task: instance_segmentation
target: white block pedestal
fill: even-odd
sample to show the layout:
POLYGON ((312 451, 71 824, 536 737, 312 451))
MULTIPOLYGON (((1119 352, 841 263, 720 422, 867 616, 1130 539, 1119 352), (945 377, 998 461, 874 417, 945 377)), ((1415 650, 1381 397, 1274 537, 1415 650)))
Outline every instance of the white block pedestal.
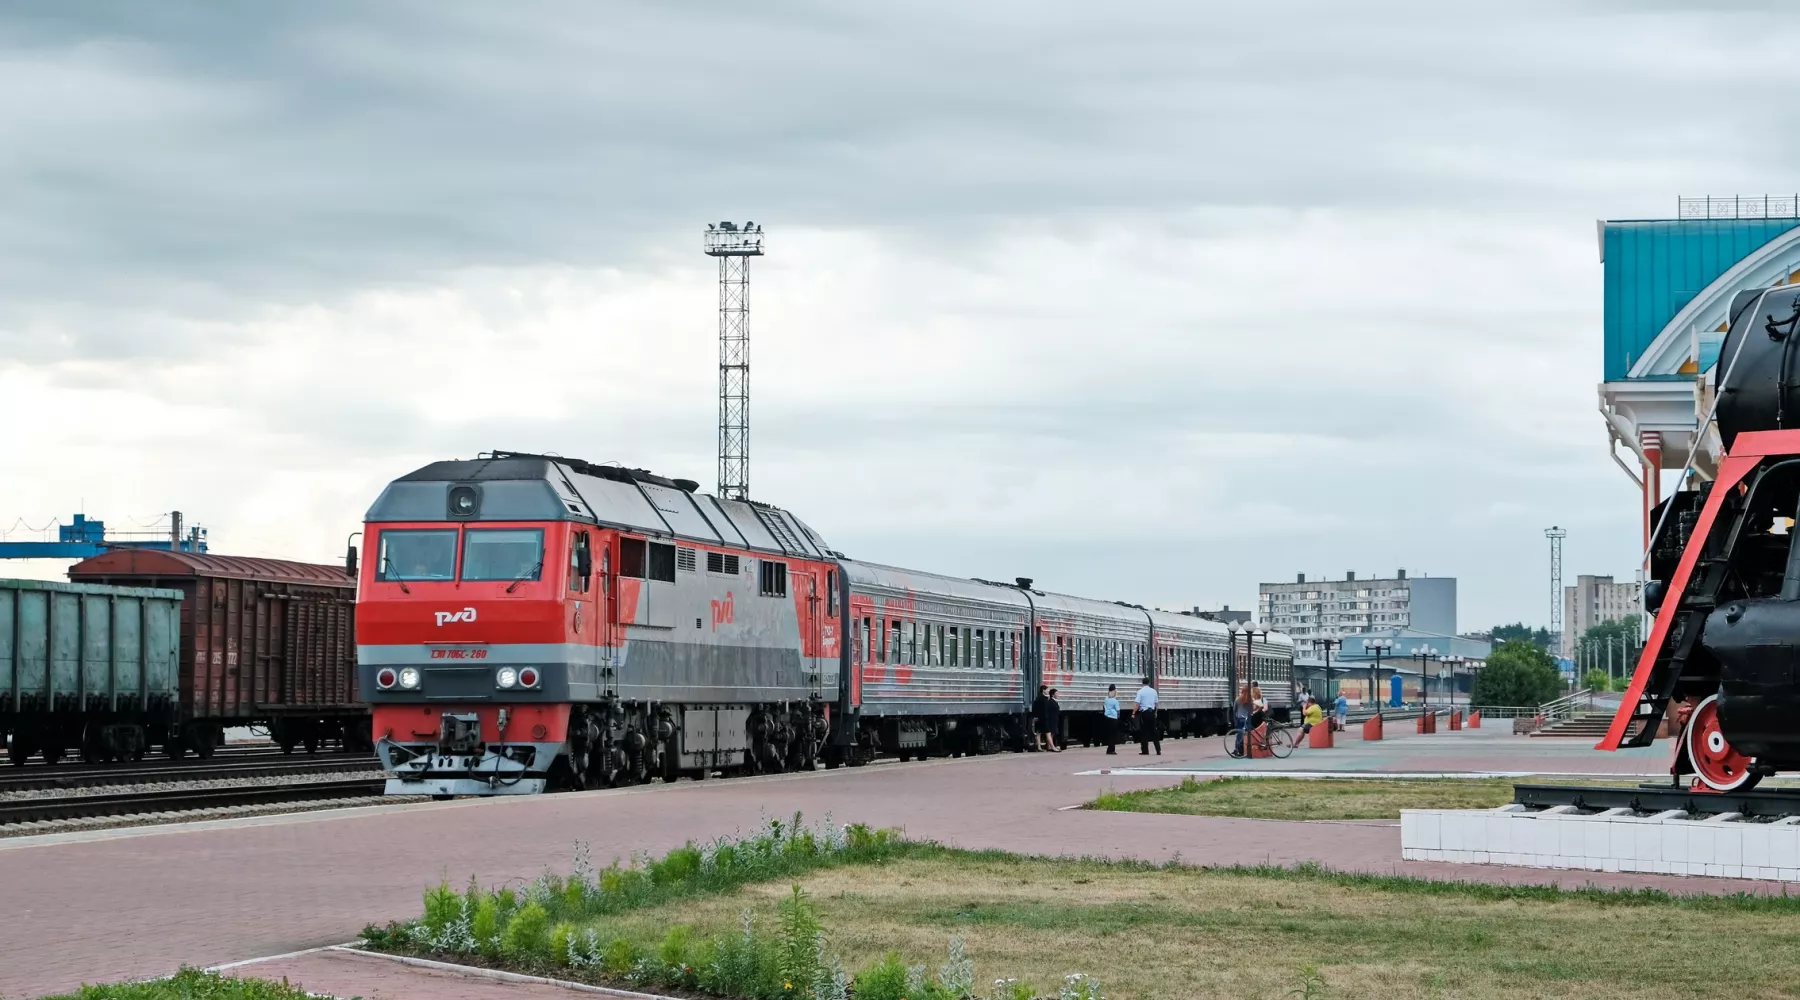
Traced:
POLYGON ((1402 856, 1407 860, 1509 865, 1540 868, 1653 873, 1800 882, 1800 816, 1773 821, 1746 819, 1734 813, 1695 819, 1678 810, 1642 817, 1622 808, 1584 815, 1565 805, 1534 813, 1517 804, 1493 810, 1402 810, 1402 856))

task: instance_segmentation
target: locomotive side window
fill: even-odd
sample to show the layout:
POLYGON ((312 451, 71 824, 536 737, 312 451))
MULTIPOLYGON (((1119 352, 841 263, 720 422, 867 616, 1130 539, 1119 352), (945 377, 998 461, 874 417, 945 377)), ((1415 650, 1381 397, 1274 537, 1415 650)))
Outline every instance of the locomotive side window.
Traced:
POLYGON ((866 662, 873 659, 870 642, 873 638, 871 628, 871 617, 863 617, 861 621, 860 640, 858 662, 866 662))
POLYGON ((511 581, 540 579, 544 558, 543 529, 470 529, 465 530, 462 563, 462 579, 466 581, 511 581))
POLYGON ((759 591, 762 596, 777 597, 787 597, 787 563, 774 560, 761 560, 759 566, 759 591))
MULTIPOLYGON (((838 591, 836 575, 836 570, 827 571, 827 613, 832 616, 838 615, 838 591)), ((865 629, 867 625, 867 619, 865 619, 865 629)))
POLYGON ((646 544, 647 556, 647 579, 671 583, 675 581, 676 566, 675 545, 651 542, 646 544))
POLYGON ((618 574, 622 577, 641 579, 645 576, 646 562, 646 544, 643 539, 621 538, 619 544, 619 557, 618 574))
POLYGON ((569 579, 569 591, 578 593, 585 592, 589 589, 592 570, 590 548, 589 533, 585 531, 575 533, 570 548, 569 579), (585 566, 590 575, 584 576, 582 571, 585 566))
POLYGON ((457 529, 385 529, 380 532, 380 551, 376 574, 376 580, 405 582, 454 580, 457 539, 457 529))

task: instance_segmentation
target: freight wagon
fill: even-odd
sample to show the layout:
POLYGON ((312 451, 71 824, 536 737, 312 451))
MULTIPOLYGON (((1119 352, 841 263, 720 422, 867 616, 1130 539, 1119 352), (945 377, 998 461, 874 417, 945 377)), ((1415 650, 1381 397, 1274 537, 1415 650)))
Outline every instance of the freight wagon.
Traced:
POLYGON ((148 738, 176 758, 191 750, 205 758, 220 744, 227 726, 262 726, 285 751, 302 745, 310 753, 326 742, 341 742, 347 749, 371 749, 368 709, 356 695, 354 620, 355 583, 341 566, 197 553, 121 549, 85 560, 70 568, 70 579, 82 583, 164 588, 179 592, 179 672, 173 718, 145 720, 148 738))
POLYGON ((0 731, 11 763, 20 764, 36 753, 53 763, 78 747, 87 758, 142 757, 150 730, 166 728, 177 720, 182 592, 176 590, 0 579, 0 731))

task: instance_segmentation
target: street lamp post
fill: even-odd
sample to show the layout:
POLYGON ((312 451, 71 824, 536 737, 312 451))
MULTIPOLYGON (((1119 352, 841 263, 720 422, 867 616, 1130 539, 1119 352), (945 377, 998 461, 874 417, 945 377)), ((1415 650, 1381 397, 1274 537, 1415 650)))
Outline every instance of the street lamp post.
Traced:
POLYGON ((1421 680, 1421 707, 1424 708, 1428 703, 1427 680, 1427 664, 1440 653, 1436 648, 1428 645, 1414 648, 1410 655, 1419 661, 1419 669, 1421 680))
POLYGON ((1371 670, 1371 699, 1375 706, 1377 717, 1381 717, 1381 701, 1379 695, 1379 671, 1382 656, 1393 649, 1392 639, 1363 639, 1362 648, 1373 655, 1374 660, 1371 670))
POLYGON ((1343 639, 1328 639, 1317 640, 1324 646, 1324 681, 1327 689, 1322 693, 1328 700, 1333 696, 1330 675, 1330 662, 1331 652, 1334 647, 1342 647, 1343 639))

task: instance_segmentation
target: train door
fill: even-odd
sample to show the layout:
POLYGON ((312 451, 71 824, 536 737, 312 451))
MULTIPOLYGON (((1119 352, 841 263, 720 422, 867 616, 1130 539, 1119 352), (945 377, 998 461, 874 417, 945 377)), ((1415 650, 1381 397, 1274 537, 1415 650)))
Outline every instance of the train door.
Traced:
POLYGON ((810 699, 816 702, 823 698, 821 662, 823 655, 823 638, 824 616, 818 578, 815 571, 809 570, 806 575, 807 585, 807 598, 805 604, 805 620, 802 624, 803 647, 802 658, 807 692, 810 699))

